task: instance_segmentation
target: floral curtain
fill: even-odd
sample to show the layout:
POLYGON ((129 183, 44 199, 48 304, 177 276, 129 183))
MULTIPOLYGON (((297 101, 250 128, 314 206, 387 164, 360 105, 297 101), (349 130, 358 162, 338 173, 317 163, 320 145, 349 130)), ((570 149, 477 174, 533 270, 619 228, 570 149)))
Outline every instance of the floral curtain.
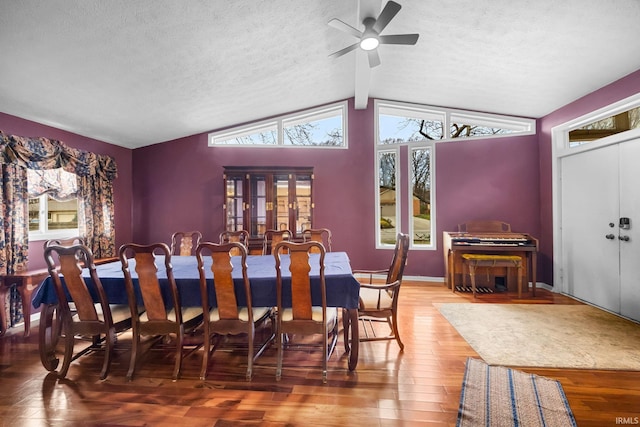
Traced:
POLYGON ((58 201, 68 201, 77 198, 78 178, 75 174, 68 172, 61 168, 56 169, 42 169, 38 170, 32 169, 27 169, 27 181, 28 185, 27 189, 29 198, 36 198, 46 193, 51 198, 58 201))
MULTIPOLYGON (((0 232, 0 274, 12 273, 26 268, 28 251, 28 212, 27 169, 42 170, 63 169, 77 176, 77 191, 79 203, 79 215, 80 231, 96 258, 115 256, 115 239, 113 193, 112 183, 118 174, 115 160, 111 157, 92 153, 68 147, 61 141, 44 138, 36 138, 8 135, 0 131, 0 172, 2 176, 2 185, 0 189, 0 197, 2 201, 2 218, 3 226, 0 232)), ((0 310, 5 305, 0 302, 0 310)))

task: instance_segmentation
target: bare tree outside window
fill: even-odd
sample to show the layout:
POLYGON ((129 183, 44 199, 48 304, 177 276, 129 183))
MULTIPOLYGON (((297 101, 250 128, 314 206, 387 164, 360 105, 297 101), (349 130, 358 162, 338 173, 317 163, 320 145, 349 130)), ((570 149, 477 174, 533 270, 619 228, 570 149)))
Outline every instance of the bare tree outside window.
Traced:
POLYGON ((283 128, 285 145, 318 146, 343 146, 343 138, 341 125, 338 127, 331 127, 329 119, 290 126, 283 128))

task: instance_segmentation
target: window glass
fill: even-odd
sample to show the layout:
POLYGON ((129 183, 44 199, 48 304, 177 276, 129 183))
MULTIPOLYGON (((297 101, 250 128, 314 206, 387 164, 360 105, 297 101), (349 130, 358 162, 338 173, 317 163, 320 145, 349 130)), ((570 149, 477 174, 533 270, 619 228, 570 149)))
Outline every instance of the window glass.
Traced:
POLYGON ((502 134, 509 134, 515 131, 508 129, 496 128, 485 126, 481 126, 469 124, 455 123, 451 123, 450 134, 451 138, 460 138, 480 136, 490 136, 502 134))
POLYGON ((378 151, 378 167, 379 193, 378 197, 379 223, 379 243, 383 245, 395 245, 398 226, 398 221, 397 212, 399 208, 396 189, 396 179, 397 151, 378 151))
POLYGON ((65 201, 59 201, 49 197, 47 199, 47 230, 57 230, 78 229, 78 218, 77 214, 78 212, 77 199, 75 198, 65 201))
POLYGON ((313 146, 343 146, 343 130, 342 115, 338 112, 337 114, 329 117, 289 125, 285 122, 283 127, 284 145, 313 146))
POLYGON ((569 131, 569 147, 576 147, 585 144, 616 134, 630 130, 640 128, 640 107, 636 107, 626 111, 601 119, 591 122, 573 130, 569 131))
POLYGON ((411 149, 411 181, 410 208, 412 217, 411 228, 411 237, 413 245, 431 245, 432 228, 431 225, 431 206, 432 202, 431 197, 431 147, 424 147, 411 149))
POLYGON ((277 145, 277 123, 269 122, 249 127, 229 131, 219 134, 213 138, 212 143, 216 145, 248 145, 253 146, 258 145, 262 146, 267 145, 277 145))
POLYGON ((403 143, 415 141, 442 139, 442 121, 427 119, 422 119, 404 116, 379 114, 379 144, 390 144, 403 143))
POLYGON ((40 227, 40 222, 41 198, 40 197, 34 198, 29 199, 29 232, 35 231, 35 232, 39 231, 40 227))
POLYGON ((445 120, 445 116, 444 112, 406 104, 377 102, 376 106, 378 126, 378 144, 382 145, 443 139, 443 124, 445 120))
POLYGON ((345 101, 336 104, 312 109, 297 113, 280 117, 267 121, 246 126, 240 126, 222 131, 209 134, 209 146, 272 146, 295 147, 342 148, 347 148, 347 103, 345 101))

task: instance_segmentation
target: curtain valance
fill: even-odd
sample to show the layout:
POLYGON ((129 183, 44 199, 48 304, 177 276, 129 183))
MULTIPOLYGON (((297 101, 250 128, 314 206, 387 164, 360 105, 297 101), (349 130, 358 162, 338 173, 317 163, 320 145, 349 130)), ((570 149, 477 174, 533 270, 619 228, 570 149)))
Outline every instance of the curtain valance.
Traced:
POLYGON ((117 176, 116 162, 111 156, 95 154, 66 146, 63 142, 42 137, 25 137, 13 135, 8 135, 0 131, 0 164, 14 164, 27 169, 53 169, 62 168, 66 171, 81 176, 97 176, 108 181, 113 181, 117 176))

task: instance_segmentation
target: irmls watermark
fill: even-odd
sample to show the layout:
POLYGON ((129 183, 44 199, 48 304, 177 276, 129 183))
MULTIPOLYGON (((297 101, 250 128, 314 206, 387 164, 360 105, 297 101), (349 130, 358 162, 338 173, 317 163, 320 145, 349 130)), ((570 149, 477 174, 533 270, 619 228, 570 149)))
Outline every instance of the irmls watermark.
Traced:
POLYGON ((636 425, 640 424, 640 417, 635 416, 637 417, 616 417, 615 420, 616 425, 636 425))

